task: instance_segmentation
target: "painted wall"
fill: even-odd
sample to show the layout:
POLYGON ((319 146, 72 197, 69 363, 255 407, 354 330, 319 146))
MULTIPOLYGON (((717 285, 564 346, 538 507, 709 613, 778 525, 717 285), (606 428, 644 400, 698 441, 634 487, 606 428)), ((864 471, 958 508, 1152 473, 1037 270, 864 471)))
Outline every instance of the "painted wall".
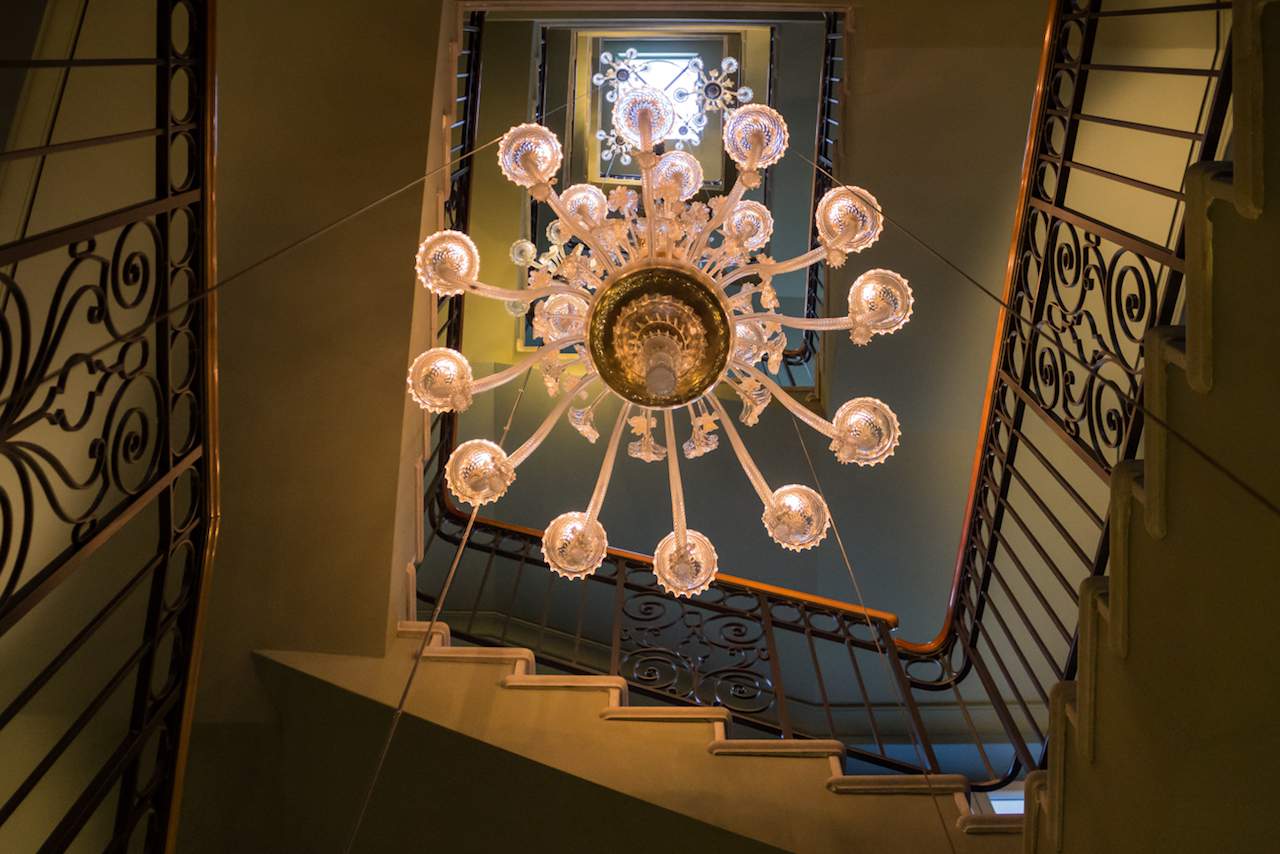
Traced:
MULTIPOLYGON (((240 278, 223 291, 220 307, 223 499, 222 531, 209 600, 206 642, 182 824, 181 850, 227 850, 235 846, 288 848, 290 822, 309 820, 281 803, 283 767, 272 706, 253 667, 252 649, 281 647, 380 656, 400 604, 397 588, 414 547, 412 460, 421 445, 421 416, 404 396, 404 371, 425 338, 426 311, 413 280, 412 255, 427 217, 435 210, 435 183, 413 183, 440 162, 437 75, 442 40, 440 3, 359 4, 327 0, 303 10, 291 3, 225 4, 220 11, 219 266, 225 278, 341 217, 361 212, 325 234, 240 278)), ((312 782, 354 802, 362 780, 316 777, 312 782)), ((376 734, 352 733, 353 743, 372 744, 376 734)))

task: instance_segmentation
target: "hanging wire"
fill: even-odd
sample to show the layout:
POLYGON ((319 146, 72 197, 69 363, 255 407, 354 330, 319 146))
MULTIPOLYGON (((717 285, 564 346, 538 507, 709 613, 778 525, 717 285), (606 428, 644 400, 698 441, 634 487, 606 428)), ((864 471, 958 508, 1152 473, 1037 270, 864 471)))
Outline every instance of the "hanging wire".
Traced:
MULTIPOLYGON (((1146 408, 1142 401, 1126 393, 1113 381, 1102 377, 1098 372, 1101 365, 1090 364, 1061 345, 1055 344, 1057 350, 1136 410, 1142 412, 1145 418, 1159 425, 1204 461, 1234 483, 1271 513, 1280 516, 1280 507, 1161 418, 1146 408)), ((1034 335, 1039 325, 1026 319, 1002 297, 983 284, 944 255, 912 230, 888 214, 873 200, 859 192, 859 197, 882 216, 884 220, 894 226, 990 299, 1007 311, 1009 317, 1030 328, 1030 332, 1034 335)), ((797 152, 797 156, 839 185, 844 183, 803 154, 797 152)), ((1108 357, 1105 361, 1115 361, 1108 357)))
MULTIPOLYGON (((94 365, 96 357, 114 348, 130 344, 156 324, 169 317, 179 315, 227 286, 276 259, 315 240, 410 190, 414 189, 431 178, 475 155, 498 144, 503 139, 501 135, 468 151, 413 180, 301 237, 290 242, 205 289, 195 296, 174 305, 123 334, 86 353, 76 355, 73 362, 65 363, 57 369, 14 389, 8 396, 0 399, 0 406, 34 392, 43 385, 59 378, 77 364, 94 365)), ((566 111, 570 106, 591 95, 589 91, 548 112, 544 118, 566 111)))
MULTIPOLYGON (((435 602, 430 620, 418 648, 397 705, 392 715, 386 736, 382 744, 372 776, 364 793, 356 820, 344 851, 349 854, 353 849, 401 718, 418 671, 420 663, 437 625, 462 557, 465 552, 480 508, 478 504, 473 507, 459 542, 449 569, 435 602)), ((497 444, 501 447, 505 444, 517 410, 528 386, 532 368, 524 376, 497 444)))
MULTIPOLYGON (((840 532, 835 513, 830 511, 831 505, 827 499, 810 454, 797 418, 792 413, 791 421, 817 491, 827 505, 831 528, 859 606, 863 611, 863 616, 890 684, 894 687, 905 721, 910 719, 908 691, 909 685, 905 689, 893 675, 887 656, 896 654, 896 649, 886 650, 882 647, 880 634, 867 612, 867 605, 840 532)), ((938 817, 943 833, 953 854, 955 850, 946 820, 937 801, 937 792, 934 787, 919 741, 924 734, 914 732, 914 728, 908 722, 907 727, 911 733, 910 742, 915 753, 917 764, 922 770, 922 775, 930 794, 930 800, 938 817)))

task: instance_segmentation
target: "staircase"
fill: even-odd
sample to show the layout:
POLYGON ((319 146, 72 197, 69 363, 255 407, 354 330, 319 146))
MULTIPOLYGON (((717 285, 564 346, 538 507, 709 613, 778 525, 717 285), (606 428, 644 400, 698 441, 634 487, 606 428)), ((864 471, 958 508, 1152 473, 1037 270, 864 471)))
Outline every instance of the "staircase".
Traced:
POLYGON ((1148 418, 1144 460, 1118 465, 1112 476, 1110 576, 1087 579, 1080 591, 1079 678, 1057 684, 1052 691, 1048 767, 1026 778, 1027 854, 1058 852, 1250 852, 1275 850, 1274 833, 1266 827, 1276 799, 1261 777, 1280 755, 1274 707, 1274 665, 1266 663, 1280 636, 1272 604, 1279 598, 1280 478, 1274 427, 1280 375, 1274 344, 1280 324, 1280 45, 1280 5, 1261 0, 1237 0, 1233 5, 1234 161, 1197 164, 1186 175, 1186 324, 1152 329, 1144 338, 1146 407, 1160 420, 1148 418), (1248 483, 1248 489, 1205 459, 1205 455, 1248 483))
MULTIPOLYGON (((554 769, 771 847, 791 851, 868 851, 909 854, 950 851, 995 854, 1017 851, 1021 818, 974 813, 969 806, 967 781, 959 775, 844 775, 840 759, 846 747, 838 741, 782 739, 727 739, 730 711, 716 707, 677 708, 628 705, 628 684, 620 677, 538 674, 533 654, 524 648, 452 646, 448 628, 440 625, 424 651, 404 713, 535 762, 551 775, 554 769)), ((412 659, 419 649, 427 624, 405 622, 384 659, 276 650, 258 653, 262 660, 390 708, 397 704, 412 659)), ((558 845, 573 850, 589 850, 573 823, 575 810, 565 807, 558 845)), ((437 775, 466 778, 468 768, 433 764, 430 757, 416 757, 415 764, 437 775)), ((301 707, 285 700, 280 703, 285 731, 295 725, 288 717, 301 707)), ((657 838, 670 838, 659 824, 651 829, 657 838)), ((537 849, 534 839, 521 842, 537 849)), ((617 842, 629 851, 632 842, 617 842)))
MULTIPOLYGON (((1026 776, 1026 817, 986 814, 961 775, 848 775, 841 765, 846 746, 833 740, 725 738, 732 714, 723 708, 631 706, 626 681, 616 676, 540 674, 533 652, 525 648, 454 646, 441 625, 422 655, 400 728, 430 725, 491 753, 482 773, 458 751, 442 757, 392 744, 401 774, 385 774, 368 819, 387 849, 430 834, 476 832, 473 820, 456 817, 431 827, 385 820, 377 805, 395 800, 408 810, 429 808, 395 786, 417 774, 492 792, 504 808, 492 823, 519 834, 524 847, 633 850, 681 842, 707 850, 931 852, 1182 852, 1245 852, 1274 850, 1262 829, 1274 798, 1259 775, 1280 753, 1273 713, 1274 671, 1266 656, 1280 638, 1271 604, 1280 598, 1280 467, 1276 463, 1274 419, 1280 372, 1273 342, 1280 326, 1280 179, 1264 185, 1264 174, 1280 175, 1280 129, 1280 3, 1238 0, 1232 4, 1233 162, 1198 164, 1186 174, 1185 324, 1152 328, 1145 336, 1143 459, 1116 464, 1111 476, 1110 569, 1080 585, 1077 677, 1051 689, 1047 766, 1026 776), (569 802, 546 819, 545 791, 567 776, 654 812, 606 818, 569 802), (608 844, 588 829, 612 824, 608 844)), ((426 626, 405 621, 382 659, 277 650, 257 654, 269 671, 299 677, 315 689, 362 699, 383 712, 396 706, 426 626)), ((324 714, 276 689, 286 734, 302 714, 324 714)), ((383 850, 362 838, 356 850, 383 850)))

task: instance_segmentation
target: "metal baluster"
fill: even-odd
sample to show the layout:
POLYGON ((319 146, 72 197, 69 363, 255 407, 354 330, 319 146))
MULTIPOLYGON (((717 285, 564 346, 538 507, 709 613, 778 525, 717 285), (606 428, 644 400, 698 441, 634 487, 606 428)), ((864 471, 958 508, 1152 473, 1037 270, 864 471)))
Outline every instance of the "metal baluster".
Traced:
POLYGON ((891 672, 898 685, 913 733, 923 752, 928 770, 935 773, 940 771, 940 766, 922 719, 907 676, 897 653, 897 648, 888 626, 882 622, 876 622, 876 629, 880 637, 884 658, 889 662, 891 672))
POLYGON ((766 643, 767 653, 769 657, 771 677, 778 721, 784 738, 792 738, 794 734, 790 720, 779 655, 774 633, 774 629, 769 601, 765 594, 756 592, 766 643))
POLYGON ((609 675, 620 676, 621 641, 626 571, 624 558, 615 558, 615 590, 612 625, 611 652, 609 675))

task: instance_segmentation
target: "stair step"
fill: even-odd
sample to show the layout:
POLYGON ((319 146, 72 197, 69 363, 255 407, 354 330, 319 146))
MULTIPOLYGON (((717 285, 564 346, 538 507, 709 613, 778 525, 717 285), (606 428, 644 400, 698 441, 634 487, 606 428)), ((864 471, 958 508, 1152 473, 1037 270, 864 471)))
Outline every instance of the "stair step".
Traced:
POLYGON ((940 774, 936 775, 846 775, 834 776, 827 781, 827 789, 839 794, 896 794, 947 795, 968 792, 968 781, 963 775, 940 774))
POLYGON ((604 690, 615 692, 612 705, 624 705, 627 697, 627 682, 620 677, 612 676, 547 675, 528 673, 504 677, 501 681, 502 687, 515 689, 604 690))
POLYGON ((665 722, 707 722, 729 724, 732 718, 731 712, 727 709, 719 707, 699 707, 679 708, 651 707, 609 706, 601 711, 600 718, 607 720, 665 722))
POLYGON ((724 739, 711 742, 708 746, 708 751, 717 756, 775 756, 795 758, 803 758, 841 756, 845 753, 845 745, 839 741, 810 739, 724 739))
MULTIPOLYGON (((428 621, 402 620, 397 622, 397 636, 402 638, 409 637, 421 638, 430 624, 428 621)), ((442 622, 437 622, 432 632, 433 637, 429 646, 451 647, 451 633, 448 625, 442 622)))
POLYGON ((1022 834, 1025 824, 1023 815, 977 814, 961 816, 957 821, 956 826, 962 833, 974 835, 1014 834, 1022 834))
POLYGON ((521 676, 535 670, 535 659, 531 650, 518 648, 452 647, 436 647, 432 646, 422 653, 422 659, 427 660, 462 662, 508 662, 512 664, 515 676, 521 676))

